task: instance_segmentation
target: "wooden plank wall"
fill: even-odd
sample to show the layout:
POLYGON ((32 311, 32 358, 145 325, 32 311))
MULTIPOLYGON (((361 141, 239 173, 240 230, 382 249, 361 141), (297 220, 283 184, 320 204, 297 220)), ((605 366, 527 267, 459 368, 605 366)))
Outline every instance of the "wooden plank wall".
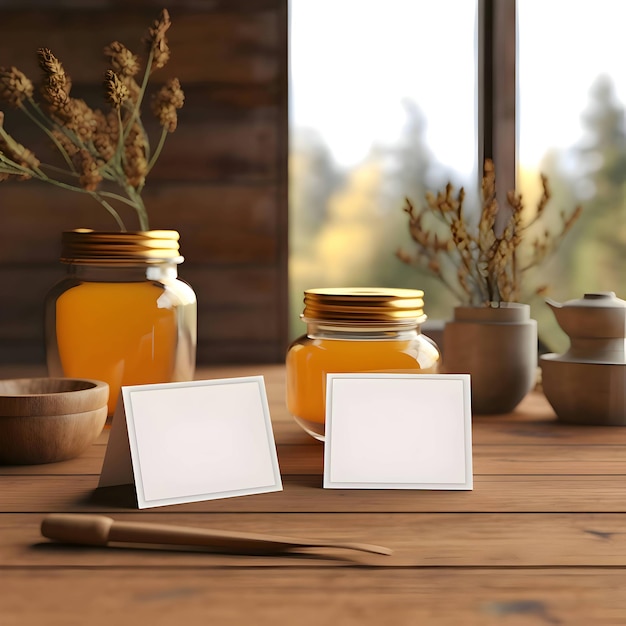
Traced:
MULTIPOLYGON (((150 228, 172 228, 180 231, 184 261, 179 274, 193 285, 198 297, 199 321, 198 363, 283 361, 287 338, 287 0, 183 0, 160 3, 156 0, 11 0, 0 0, 0 66, 19 68, 35 81, 40 77, 35 53, 38 47, 48 46, 64 65, 73 82, 72 93, 98 108, 102 106, 100 85, 106 67, 101 48, 117 39, 137 53, 144 53, 140 40, 164 6, 169 10, 173 24, 168 35, 172 56, 167 67, 153 75, 156 87, 169 76, 179 77, 187 98, 175 133, 169 136, 164 152, 147 183, 144 196, 151 218, 150 228)), ((46 292, 65 270, 58 262, 61 231, 79 227, 114 230, 115 224, 98 204, 84 196, 32 182, 0 184, 0 363, 44 363, 42 307, 46 292)), ((6 129, 29 147, 41 141, 21 116, 3 106, 6 129)))

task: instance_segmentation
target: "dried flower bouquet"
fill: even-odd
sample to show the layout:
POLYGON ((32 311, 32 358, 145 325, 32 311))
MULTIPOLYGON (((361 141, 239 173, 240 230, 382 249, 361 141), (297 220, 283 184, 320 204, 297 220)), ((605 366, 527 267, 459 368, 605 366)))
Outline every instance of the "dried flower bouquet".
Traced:
POLYGON ((444 192, 426 194, 426 206, 418 210, 407 197, 404 209, 409 217, 410 234, 416 245, 412 254, 402 249, 397 252, 398 257, 405 263, 418 265, 436 276, 454 295, 460 303, 475 306, 496 306, 500 303, 518 301, 520 297, 521 277, 527 270, 538 265, 554 251, 580 215, 581 207, 577 206, 571 214, 560 213, 560 226, 557 232, 551 232, 541 225, 550 196, 547 177, 541 174, 543 192, 533 217, 525 223, 522 196, 515 191, 508 192, 507 197, 510 213, 505 225, 498 231, 497 218, 500 209, 495 192, 495 170, 492 160, 486 159, 482 183, 482 206, 477 225, 471 225, 464 212, 465 191, 461 188, 455 198, 453 186, 449 182, 444 192), (521 244, 531 237, 530 247, 521 244))
POLYGON ((43 76, 39 88, 40 101, 35 99, 35 89, 30 79, 18 69, 0 67, 0 100, 24 113, 50 140, 61 158, 62 167, 40 161, 35 154, 13 138, 4 127, 4 114, 0 110, 0 181, 14 179, 20 180, 35 179, 66 189, 87 194, 97 200, 113 217, 122 231, 126 230, 123 220, 113 204, 120 202, 133 208, 141 230, 149 230, 149 219, 141 195, 148 175, 159 157, 167 135, 175 130, 177 125, 177 110, 183 106, 184 96, 178 78, 169 79, 152 98, 151 107, 162 129, 154 150, 141 119, 143 101, 151 74, 166 65, 171 55, 165 35, 171 24, 168 12, 164 9, 143 40, 148 57, 139 83, 137 77, 141 70, 139 58, 117 40, 104 48, 104 53, 110 65, 104 76, 105 100, 111 106, 105 111, 90 108, 85 101, 71 96, 71 80, 61 63, 48 48, 40 48, 37 53, 43 76))

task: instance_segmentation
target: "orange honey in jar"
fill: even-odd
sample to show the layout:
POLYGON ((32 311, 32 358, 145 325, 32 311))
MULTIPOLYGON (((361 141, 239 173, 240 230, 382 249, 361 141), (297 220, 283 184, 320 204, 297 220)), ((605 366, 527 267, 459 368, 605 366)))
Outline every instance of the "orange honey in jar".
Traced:
POLYGON ((440 361, 440 353, 433 341, 421 334, 420 326, 426 319, 423 309, 423 292, 419 290, 376 288, 327 288, 305 290, 303 320, 307 325, 307 333, 290 344, 286 357, 287 405, 289 411, 296 421, 307 433, 320 440, 324 440, 326 374, 331 373, 437 373, 440 361))
POLYGON ((46 302, 46 350, 49 375, 95 379, 107 382, 110 388, 108 412, 112 416, 122 386, 188 380, 193 378, 195 367, 196 329, 196 297, 191 287, 177 277, 177 266, 184 259, 179 255, 178 234, 174 231, 151 231, 140 233, 107 233, 80 230, 63 233, 62 261, 67 265, 67 275, 49 293, 46 302))

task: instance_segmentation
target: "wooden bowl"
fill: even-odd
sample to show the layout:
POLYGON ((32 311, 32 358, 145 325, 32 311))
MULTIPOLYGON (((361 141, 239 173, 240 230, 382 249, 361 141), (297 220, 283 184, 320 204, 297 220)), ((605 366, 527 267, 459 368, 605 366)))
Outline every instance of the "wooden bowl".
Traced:
POLYGON ((55 378, 33 378, 27 379, 0 380, 0 464, 35 464, 55 462, 72 458, 82 453, 101 433, 107 417, 108 384, 100 381, 85 379, 55 378))

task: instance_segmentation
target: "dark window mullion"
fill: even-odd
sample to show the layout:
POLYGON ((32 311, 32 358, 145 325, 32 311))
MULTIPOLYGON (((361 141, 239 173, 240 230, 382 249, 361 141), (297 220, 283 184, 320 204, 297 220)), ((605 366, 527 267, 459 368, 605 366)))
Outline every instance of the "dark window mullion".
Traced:
POLYGON ((493 8, 494 0, 478 0, 478 52, 477 56, 478 72, 478 164, 482 164, 486 158, 493 158, 493 61, 492 43, 493 37, 493 8))
POLYGON ((479 51, 478 55, 479 71, 479 163, 483 163, 485 158, 492 158, 496 167, 496 193, 502 207, 506 206, 506 192, 516 187, 516 90, 517 86, 516 59, 516 0, 479 0, 479 26, 478 31, 479 51))

